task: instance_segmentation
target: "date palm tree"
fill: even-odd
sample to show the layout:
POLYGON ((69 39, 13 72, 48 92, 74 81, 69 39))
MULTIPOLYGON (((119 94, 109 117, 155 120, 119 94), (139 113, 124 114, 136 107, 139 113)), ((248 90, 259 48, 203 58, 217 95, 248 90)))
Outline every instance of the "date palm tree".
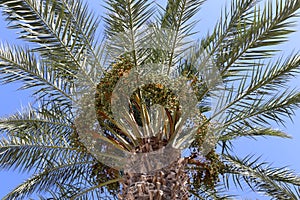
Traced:
POLYGON ((105 1, 106 14, 103 22, 81 0, 0 0, 0 6, 9 23, 9 28, 18 30, 19 38, 31 43, 26 47, 16 46, 3 43, 0 47, 0 79, 3 84, 19 81, 23 84, 21 89, 34 89, 35 102, 21 112, 1 119, 0 164, 1 169, 17 169, 23 172, 32 172, 32 176, 6 195, 3 199, 26 199, 37 196, 41 199, 235 199, 229 188, 250 188, 273 199, 300 199, 300 178, 291 169, 274 167, 250 155, 244 158, 237 157, 232 149, 234 140, 241 137, 270 136, 288 138, 288 134, 271 128, 271 122, 282 124, 294 115, 294 110, 300 106, 300 94, 298 90, 290 90, 287 83, 300 72, 300 55, 295 53, 276 60, 277 45, 288 40, 287 35, 293 32, 294 20, 300 7, 300 0, 281 0, 262 2, 255 0, 232 0, 230 7, 226 8, 211 33, 202 38, 193 30, 197 22, 193 20, 205 0, 168 0, 165 7, 145 0, 115 0, 105 1), (174 78, 183 77, 180 87, 188 83, 196 99, 195 114, 191 129, 185 133, 187 120, 181 96, 169 87, 167 82, 159 81, 154 73, 153 82, 140 85, 129 95, 126 109, 112 105, 116 100, 115 87, 129 85, 133 71, 142 66, 155 66, 174 78), (160 150, 166 150, 166 156, 159 161, 168 160, 162 167, 152 167, 151 153, 159 157, 160 150), (152 135, 139 130, 161 125, 152 135), (94 124, 95 117, 98 126, 85 128, 86 124, 94 124), (223 92, 215 99, 215 88, 223 92), (214 146, 208 150, 203 148, 208 142, 214 146), (217 98, 217 110, 210 102, 217 98), (221 112, 222 120, 215 119, 221 112), (86 131, 87 138, 83 137, 82 130, 86 131), (142 155, 131 159, 131 155, 142 155), (120 154, 110 155, 117 150, 120 154))

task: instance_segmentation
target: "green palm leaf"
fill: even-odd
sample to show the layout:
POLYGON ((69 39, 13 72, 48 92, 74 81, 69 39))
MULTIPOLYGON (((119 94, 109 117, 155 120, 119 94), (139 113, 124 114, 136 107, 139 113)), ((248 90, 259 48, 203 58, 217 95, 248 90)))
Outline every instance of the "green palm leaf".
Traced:
POLYGON ((111 1, 106 1, 106 7, 109 13, 105 18, 106 26, 106 33, 111 42, 109 46, 109 52, 111 52, 113 57, 112 60, 117 58, 114 56, 119 56, 127 52, 130 52, 134 67, 141 63, 141 60, 143 52, 139 52, 140 48, 144 42, 141 31, 142 31, 141 26, 145 24, 153 14, 153 8, 149 7, 152 5, 147 0, 143 0, 139 1, 135 0, 121 0, 123 1, 116 0, 111 1))
POLYGON ((54 187, 58 179, 60 183, 65 184, 80 182, 83 184, 87 185, 83 178, 81 178, 85 176, 86 170, 90 168, 93 162, 86 162, 88 161, 80 162, 74 162, 65 164, 59 163, 59 165, 46 168, 41 172, 34 175, 23 183, 17 187, 11 192, 4 197, 4 199, 23 199, 29 195, 35 192, 40 192, 38 193, 44 192, 48 189, 54 187))
POLYGON ((7 15, 7 19, 13 23, 10 28, 22 30, 19 33, 21 38, 22 38, 41 46, 35 49, 45 58, 45 62, 50 63, 54 66, 63 70, 77 70, 83 68, 82 64, 87 54, 92 52, 94 62, 97 58, 94 43, 95 29, 99 22, 91 13, 87 12, 87 6, 82 6, 83 4, 79 1, 62 1, 44 0, 39 2, 31 0, 21 1, 0 1, 0 5, 5 8, 3 13, 7 15))
POLYGON ((228 164, 225 177, 227 182, 229 177, 232 177, 234 182, 236 186, 242 186, 241 180, 245 181, 253 191, 262 192, 269 196, 273 199, 297 199, 300 197, 299 195, 300 177, 293 172, 285 168, 276 168, 272 167, 267 163, 263 162, 259 162, 259 158, 253 159, 253 156, 248 156, 242 159, 232 156, 227 155, 223 157, 228 164))
POLYGON ((171 31, 171 43, 169 49, 168 55, 169 55, 167 59, 169 70, 174 66, 174 63, 177 63, 178 56, 184 52, 177 50, 181 48, 189 42, 184 40, 188 37, 194 34, 193 32, 193 28, 196 24, 196 21, 190 22, 192 17, 193 18, 200 8, 204 1, 205 0, 175 0, 177 1, 168 0, 166 8, 160 17, 161 23, 161 28, 166 29, 171 31))
POLYGON ((25 49, 20 47, 5 45, 0 45, 0 74, 2 75, 1 82, 4 83, 9 83, 17 81, 23 82, 21 89, 34 89, 36 90, 34 94, 36 95, 38 99, 46 99, 62 104, 60 105, 70 106, 72 99, 72 95, 73 87, 72 81, 59 76, 57 72, 54 71, 52 67, 41 61, 39 57, 38 57, 28 49, 25 49))

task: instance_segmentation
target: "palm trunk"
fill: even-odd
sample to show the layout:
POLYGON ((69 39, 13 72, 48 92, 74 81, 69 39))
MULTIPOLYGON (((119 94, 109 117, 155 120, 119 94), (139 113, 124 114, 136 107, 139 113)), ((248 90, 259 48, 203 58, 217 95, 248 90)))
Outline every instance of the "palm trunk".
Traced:
MULTIPOLYGON (((123 177, 121 193, 119 195, 120 200, 189 200, 188 185, 188 176, 185 171, 185 167, 187 163, 187 159, 180 158, 180 153, 176 152, 172 156, 176 155, 177 160, 168 166, 161 169, 145 173, 131 173, 127 172, 123 177)), ((151 146, 157 146, 157 138, 151 138, 153 141, 144 143, 144 146, 149 146, 149 143, 156 144, 151 146)), ((135 151, 140 153, 146 151, 145 148, 139 148, 135 151)), ((142 162, 140 159, 135 162, 142 162)), ((154 150, 157 148, 153 147, 154 148, 150 148, 154 150)))

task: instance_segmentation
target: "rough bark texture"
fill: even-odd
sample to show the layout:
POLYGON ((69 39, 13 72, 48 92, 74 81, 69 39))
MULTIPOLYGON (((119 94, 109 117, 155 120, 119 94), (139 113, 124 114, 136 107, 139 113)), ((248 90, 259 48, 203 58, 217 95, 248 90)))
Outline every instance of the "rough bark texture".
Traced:
POLYGON ((119 195, 119 200, 188 200, 189 196, 187 182, 188 184, 188 175, 184 172, 184 167, 186 164, 186 159, 180 158, 178 161, 173 163, 166 168, 145 174, 134 174, 126 173, 123 178, 122 191, 119 195))
MULTIPOLYGON (((170 156, 177 156, 177 161, 162 169, 146 173, 127 173, 123 176, 122 189, 121 193, 119 195, 120 200, 189 200, 188 185, 188 176, 184 170, 188 160, 184 158, 180 158, 180 152, 169 153, 170 156)), ((162 141, 155 137, 151 137, 153 138, 143 139, 140 146, 135 149, 135 153, 142 153, 149 152, 157 150, 163 146, 167 144, 167 141, 162 141)), ((138 162, 143 162, 141 161, 135 161, 138 162)))

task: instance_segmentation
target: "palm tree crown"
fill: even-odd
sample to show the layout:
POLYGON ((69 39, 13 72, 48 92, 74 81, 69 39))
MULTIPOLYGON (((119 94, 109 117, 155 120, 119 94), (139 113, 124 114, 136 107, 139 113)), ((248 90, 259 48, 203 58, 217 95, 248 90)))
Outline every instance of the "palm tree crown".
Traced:
POLYGON ((287 118, 293 118, 294 110, 300 106, 300 94, 298 90, 290 90, 287 83, 300 72, 300 57, 298 52, 276 60, 277 45, 286 41, 289 34, 293 32, 294 20, 300 7, 300 0, 280 0, 263 3, 256 0, 232 0, 231 5, 226 8, 212 32, 201 39, 194 30, 197 21, 193 21, 205 0, 168 0, 165 7, 146 0, 115 0, 105 1, 106 14, 103 21, 80 0, 0 0, 0 5, 10 28, 18 30, 19 38, 32 43, 28 47, 0 44, 0 83, 22 82, 22 89, 34 89, 35 102, 23 111, 0 120, 0 132, 3 136, 0 141, 0 169, 19 169, 23 172, 33 172, 32 176, 6 195, 3 199, 25 199, 38 194, 40 199, 232 199, 237 198, 228 191, 233 187, 250 188, 274 199, 300 199, 300 177, 287 168, 277 168, 250 155, 244 158, 236 157, 232 148, 232 141, 241 137, 273 136, 285 138, 291 137, 281 131, 272 129, 271 123, 275 122, 284 125, 287 118), (188 153, 180 155, 184 148, 188 153))

